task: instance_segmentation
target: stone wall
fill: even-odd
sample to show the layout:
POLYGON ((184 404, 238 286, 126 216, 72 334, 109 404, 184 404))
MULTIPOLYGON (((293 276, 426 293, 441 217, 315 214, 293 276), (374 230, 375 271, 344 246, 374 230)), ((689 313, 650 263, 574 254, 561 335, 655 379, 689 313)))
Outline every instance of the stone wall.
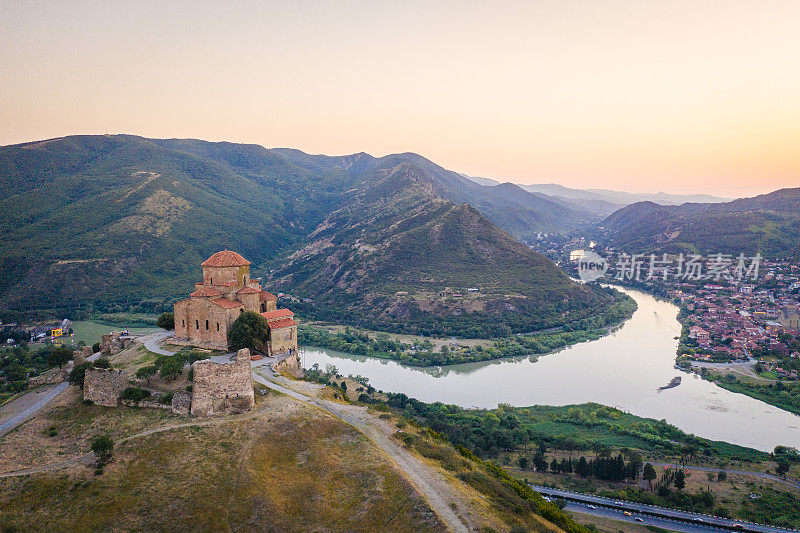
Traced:
POLYGON ((189 416, 191 408, 192 396, 189 392, 183 391, 178 391, 173 394, 171 409, 173 413, 184 416, 189 416))
POLYGON ((111 407, 117 406, 119 402, 119 396, 129 385, 129 379, 127 374, 123 370, 91 368, 87 369, 84 380, 84 400, 93 402, 94 404, 111 407))
POLYGON ((30 378, 29 383, 30 387, 33 387, 45 384, 51 384, 60 383, 67 380, 68 375, 68 371, 65 369, 53 368, 37 376, 30 378))
POLYGON ((298 378, 302 377, 304 374, 303 369, 301 368, 299 356, 296 353, 278 362, 271 365, 274 371, 280 373, 285 373, 298 378))
POLYGON ((286 327, 271 329, 270 336, 272 354, 289 353, 296 353, 297 349, 297 340, 296 325, 286 327))
POLYGON ((193 366, 194 370, 193 377, 191 409, 191 414, 195 416, 208 416, 225 412, 243 412, 251 409, 254 405, 254 398, 249 349, 241 349, 237 354, 232 362, 224 363, 216 363, 208 359, 195 362, 193 366))
POLYGON ((113 332, 113 333, 102 335, 100 344, 101 346, 101 353, 106 356, 113 355, 132 345, 132 340, 128 338, 122 338, 122 334, 119 332, 113 332))

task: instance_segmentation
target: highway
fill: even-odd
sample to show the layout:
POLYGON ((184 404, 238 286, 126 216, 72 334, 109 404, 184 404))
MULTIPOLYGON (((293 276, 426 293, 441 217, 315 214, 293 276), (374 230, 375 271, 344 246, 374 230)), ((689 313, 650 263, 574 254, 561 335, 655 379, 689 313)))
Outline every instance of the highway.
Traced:
POLYGON ((720 531, 744 531, 758 533, 783 533, 795 531, 791 529, 752 523, 747 521, 727 519, 714 516, 642 504, 620 501, 602 497, 550 488, 531 484, 531 488, 549 498, 562 498, 568 502, 566 509, 575 512, 646 525, 653 525, 674 531, 689 532, 720 531), (625 511, 631 512, 630 516, 624 515, 625 511))

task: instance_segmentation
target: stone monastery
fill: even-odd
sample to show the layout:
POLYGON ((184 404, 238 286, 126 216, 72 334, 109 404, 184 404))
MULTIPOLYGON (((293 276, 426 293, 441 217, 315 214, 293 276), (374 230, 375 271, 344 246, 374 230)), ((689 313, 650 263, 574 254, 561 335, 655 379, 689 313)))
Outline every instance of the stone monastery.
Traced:
POLYGON ((195 283, 195 289, 188 298, 174 303, 175 335, 174 343, 227 351, 229 329, 240 314, 246 311, 252 311, 260 314, 267 320, 270 335, 261 350, 268 355, 295 355, 297 351, 297 324, 293 318, 294 314, 289 309, 277 309, 277 297, 262 289, 259 281, 250 278, 250 262, 236 252, 225 250, 214 254, 202 263, 203 281, 195 283))

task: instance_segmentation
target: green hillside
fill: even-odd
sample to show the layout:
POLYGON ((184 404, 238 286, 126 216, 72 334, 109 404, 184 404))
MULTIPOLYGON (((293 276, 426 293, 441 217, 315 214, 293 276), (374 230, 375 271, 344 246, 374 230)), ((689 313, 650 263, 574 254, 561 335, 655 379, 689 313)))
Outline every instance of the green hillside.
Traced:
POLYGON ((552 262, 529 249, 489 222, 473 207, 467 204, 456 205, 439 197, 428 173, 406 162, 384 171, 382 177, 357 193, 343 208, 331 214, 273 276, 273 284, 295 297, 313 300, 308 303, 292 302, 294 307, 308 316, 332 320, 345 315, 347 323, 374 329, 425 334, 431 333, 480 337, 494 336, 555 326, 581 318, 609 304, 608 294, 573 283, 552 262))
POLYGON ((630 253, 660 250, 667 252, 750 254, 760 252, 767 256, 800 255, 800 188, 779 190, 768 194, 716 204, 686 204, 679 206, 664 206, 649 202, 641 202, 622 208, 605 219, 601 224, 609 233, 611 244, 630 253))
POLYGON ((476 332, 530 329, 582 317, 608 299, 571 284, 549 261, 535 254, 490 222, 519 237, 575 223, 579 218, 570 208, 506 185, 493 187, 478 185, 415 154, 399 154, 378 158, 362 153, 344 156, 311 155, 292 149, 267 149, 262 146, 175 139, 159 140, 126 135, 74 136, 0 148, 0 269, 0 312, 3 318, 62 315, 78 318, 97 312, 160 312, 185 295, 199 276, 199 262, 222 248, 234 249, 252 261, 254 273, 268 278, 271 270, 282 269, 276 277, 290 291, 319 301, 307 311, 359 324, 366 314, 385 327, 453 320, 460 329, 485 315, 493 317, 476 332), (307 252, 330 236, 340 248, 335 260, 343 262, 333 291, 328 285, 331 263, 307 252), (465 292, 476 285, 481 293, 459 301, 433 298, 440 291, 465 292), (396 292, 414 293, 413 301, 396 298, 396 292), (408 169, 387 177, 386 169, 408 169), (369 248, 379 247, 381 252, 370 255, 369 248), (302 249, 287 262, 287 255, 302 249))

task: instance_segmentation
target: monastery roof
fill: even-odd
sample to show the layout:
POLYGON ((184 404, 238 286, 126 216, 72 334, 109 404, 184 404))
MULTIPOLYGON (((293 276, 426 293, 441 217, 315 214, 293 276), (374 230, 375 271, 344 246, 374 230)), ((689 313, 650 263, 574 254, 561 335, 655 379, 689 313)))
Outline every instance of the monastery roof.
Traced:
POLYGON ((269 329, 278 329, 293 326, 298 324, 291 318, 281 318, 283 319, 274 320, 268 323, 269 329))
POLYGON ((220 296, 223 294, 215 288, 208 286, 204 286, 195 291, 189 294, 192 297, 204 297, 211 298, 220 296))
POLYGON ((262 291, 259 289, 257 289, 250 286, 245 286, 240 289, 235 293, 240 294, 258 294, 262 291))
POLYGON ((260 299, 261 301, 268 300, 277 300, 276 296, 264 290, 261 291, 260 299))
POLYGON ((275 320, 289 317, 290 318, 294 316, 294 313, 288 309, 276 309, 278 310, 269 311, 261 313, 260 314, 269 321, 271 320, 275 320))
POLYGON ((224 298, 219 298, 211 301, 213 303, 221 307, 229 309, 234 308, 240 307, 243 305, 241 302, 237 302, 224 298))
POLYGON ((202 263, 201 266, 206 267, 222 267, 245 266, 252 264, 239 254, 229 250, 224 250, 214 254, 202 263))

